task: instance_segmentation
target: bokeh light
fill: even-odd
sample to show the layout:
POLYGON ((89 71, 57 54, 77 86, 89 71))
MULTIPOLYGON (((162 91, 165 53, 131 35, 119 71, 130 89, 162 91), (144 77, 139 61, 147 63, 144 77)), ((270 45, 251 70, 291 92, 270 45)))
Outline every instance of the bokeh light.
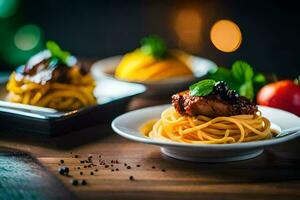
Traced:
POLYGON ((33 49, 37 46, 41 39, 41 31, 39 27, 35 25, 25 25, 18 29, 14 37, 14 42, 17 48, 21 49, 19 50, 27 51, 33 49))
POLYGON ((174 29, 179 41, 179 46, 182 48, 187 50, 191 52, 198 52, 200 47, 201 34, 202 26, 202 20, 200 16, 199 11, 194 9, 182 9, 176 14, 175 19, 174 29))
POLYGON ((7 18, 13 16, 16 12, 18 8, 19 2, 19 0, 0 0, 0 18, 7 18))
POLYGON ((15 32, 8 37, 6 39, 6 44, 1 56, 2 56, 3 60, 11 66, 17 67, 18 66, 27 62, 29 58, 40 51, 45 48, 44 45, 44 34, 41 28, 36 25, 28 24, 30 25, 25 25, 21 27, 15 32))
POLYGON ((213 26, 211 30, 210 35, 211 40, 215 47, 221 51, 226 52, 231 52, 235 51, 240 47, 242 40, 242 34, 237 24, 229 20, 221 20, 216 22, 213 26))

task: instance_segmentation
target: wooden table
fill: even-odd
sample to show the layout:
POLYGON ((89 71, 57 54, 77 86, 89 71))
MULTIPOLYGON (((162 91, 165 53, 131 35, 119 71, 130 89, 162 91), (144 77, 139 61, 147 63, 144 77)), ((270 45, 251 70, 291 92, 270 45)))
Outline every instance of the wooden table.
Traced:
POLYGON ((30 137, 21 134, 1 133, 0 140, 0 146, 27 152, 34 156, 67 186, 80 199, 200 199, 273 199, 300 199, 300 177, 299 160, 289 160, 276 157, 268 151, 256 158, 244 161, 219 164, 198 163, 186 162, 169 158, 161 154, 159 147, 128 141, 113 133, 109 125, 87 129, 52 139, 30 137), (72 186, 69 181, 73 178, 87 180, 87 186, 72 186), (59 175, 57 169, 61 166, 68 166, 70 170, 70 177, 59 175), (92 156, 92 162, 95 166, 88 167, 89 163, 80 163, 90 155, 92 156), (60 160, 64 160, 64 164, 60 164, 60 160), (132 175, 134 180, 129 180, 132 175))

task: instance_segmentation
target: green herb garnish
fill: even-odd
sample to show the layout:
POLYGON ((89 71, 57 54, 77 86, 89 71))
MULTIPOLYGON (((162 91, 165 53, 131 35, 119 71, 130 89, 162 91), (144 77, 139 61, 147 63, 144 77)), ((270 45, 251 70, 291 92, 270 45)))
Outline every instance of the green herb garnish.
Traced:
POLYGON ((144 54, 153 56, 158 59, 162 59, 166 57, 167 53, 167 47, 165 43, 160 37, 156 36, 150 36, 143 38, 141 41, 141 50, 144 54))
POLYGON ((56 58, 57 59, 63 63, 68 65, 69 64, 68 60, 69 61, 71 57, 72 57, 70 53, 66 51, 63 51, 57 43, 53 41, 47 41, 46 46, 47 48, 51 53, 52 58, 56 58))
POLYGON ((198 82, 194 84, 189 87, 190 91, 190 95, 193 96, 206 96, 212 92, 214 88, 216 81, 211 79, 207 79, 198 82))
POLYGON ((230 88, 231 88, 237 91, 242 96, 244 96, 252 100, 254 98, 255 94, 255 93, 260 87, 266 83, 266 80, 263 74, 259 73, 255 74, 253 69, 247 62, 243 61, 240 60, 233 63, 232 68, 228 69, 221 67, 215 72, 209 75, 210 78, 216 81, 226 81, 230 88))

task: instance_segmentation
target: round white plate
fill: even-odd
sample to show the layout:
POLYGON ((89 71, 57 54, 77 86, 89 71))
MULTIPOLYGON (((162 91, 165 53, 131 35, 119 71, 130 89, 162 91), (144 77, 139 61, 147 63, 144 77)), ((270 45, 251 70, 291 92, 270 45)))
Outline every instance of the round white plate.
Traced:
MULTIPOLYGON (((265 140, 250 142, 230 144, 188 144, 156 140, 146 137, 141 133, 139 131, 140 126, 147 121, 151 119, 160 118, 162 111, 172 105, 160 105, 162 106, 157 106, 145 108, 129 112, 120 116, 113 120, 112 125, 113 130, 120 135, 128 139, 143 143, 156 145, 160 146, 163 154, 175 158, 183 160, 203 162, 222 162, 243 160, 255 157, 261 154, 266 146, 274 145, 288 141, 300 136, 300 131, 283 137, 269 139, 265 140)), ((293 114, 282 110, 263 106, 259 106, 259 109, 262 113, 262 115, 269 119, 271 122, 280 126, 282 130, 299 126, 300 122, 300 118, 293 114)))
MULTIPOLYGON (((168 79, 159 81, 155 81, 135 82, 136 83, 144 84, 147 88, 146 95, 151 96, 162 94, 170 94, 174 92, 186 89, 189 85, 198 80, 206 76, 208 72, 212 72, 217 70, 217 65, 213 61, 203 58, 190 55, 187 61, 190 65, 193 72, 193 76, 185 76, 173 78, 168 79)), ((98 61, 93 64, 91 68, 91 73, 96 80, 102 79, 103 77, 114 78, 114 73, 117 66, 121 60, 123 56, 122 55, 106 58, 98 61)))

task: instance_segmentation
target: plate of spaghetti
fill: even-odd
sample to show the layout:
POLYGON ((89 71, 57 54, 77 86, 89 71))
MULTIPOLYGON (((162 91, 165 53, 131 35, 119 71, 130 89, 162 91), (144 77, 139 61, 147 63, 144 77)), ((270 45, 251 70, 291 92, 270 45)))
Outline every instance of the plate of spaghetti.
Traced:
POLYGON ((41 52, 34 56, 24 65, 19 67, 16 71, 12 73, 7 84, 8 95, 7 95, 6 100, 10 102, 19 103, 56 109, 62 111, 76 110, 85 107, 95 105, 97 102, 93 92, 95 88, 95 82, 91 75, 78 63, 75 57, 71 56, 66 52, 61 51, 56 43, 52 42, 47 42, 48 49, 41 52))
POLYGON ((300 118, 293 114, 282 110, 262 106, 258 106, 245 97, 239 95, 234 91, 229 89, 225 82, 222 81, 216 82, 212 80, 204 80, 191 86, 189 90, 177 93, 172 96, 172 105, 155 106, 134 111, 124 114, 116 118, 112 123, 112 127, 117 133, 126 138, 140 142, 157 145, 161 147, 162 153, 171 157, 184 160, 206 162, 221 162, 242 160, 252 158, 261 154, 265 146, 275 145, 283 142, 288 141, 300 136, 300 132, 295 130, 293 133, 279 138, 278 134, 285 131, 299 126, 300 118))
POLYGON ((6 121, 5 125, 9 128, 14 127, 23 131, 29 129, 29 131, 51 135, 57 134, 61 131, 65 132, 75 128, 88 126, 92 123, 110 120, 115 114, 124 111, 128 102, 132 97, 145 91, 145 86, 132 83, 127 83, 115 80, 103 79, 96 81, 89 72, 88 68, 81 63, 73 56, 68 52, 61 49, 58 44, 52 41, 48 41, 46 45, 48 48, 31 57, 26 64, 19 67, 11 74, 6 85, 7 92, 3 92, 1 86, 0 115, 1 121, 6 121), (18 123, 17 127, 12 125, 18 123), (30 128, 35 125, 35 129, 30 128), (107 117, 98 117, 102 115, 107 117))

